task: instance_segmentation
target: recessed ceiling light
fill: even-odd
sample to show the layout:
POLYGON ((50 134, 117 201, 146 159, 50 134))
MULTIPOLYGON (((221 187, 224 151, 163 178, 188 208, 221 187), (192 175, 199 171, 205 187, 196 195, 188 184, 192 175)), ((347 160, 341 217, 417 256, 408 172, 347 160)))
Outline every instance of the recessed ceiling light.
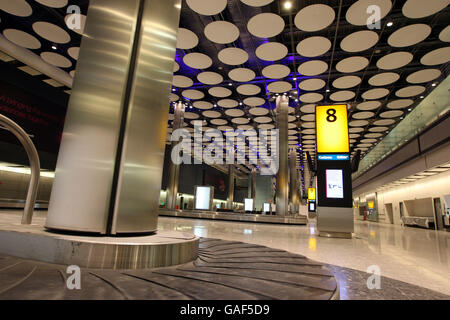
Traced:
POLYGON ((425 98, 423 97, 425 96, 420 96, 421 99, 425 98))
POLYGON ((290 1, 286 1, 285 3, 284 1, 284 8, 286 9, 290 9, 292 7, 292 3, 290 1))
POLYGON ((392 20, 391 22, 390 20, 387 24, 388 27, 391 27, 393 24, 392 20))
POLYGON ((433 83, 432 85, 433 87, 437 85, 437 83, 433 83))
POLYGON ((413 109, 409 108, 408 107, 408 111, 411 111, 413 109))
POLYGON ((56 45, 52 45, 52 47, 50 47, 54 50, 57 50, 57 46, 56 45))

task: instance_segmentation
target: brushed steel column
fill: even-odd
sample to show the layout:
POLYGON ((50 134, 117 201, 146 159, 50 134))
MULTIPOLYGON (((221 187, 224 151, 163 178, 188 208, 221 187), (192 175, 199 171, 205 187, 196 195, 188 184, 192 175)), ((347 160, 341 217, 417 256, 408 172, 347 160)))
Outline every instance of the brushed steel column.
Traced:
MULTIPOLYGON (((179 177, 180 165, 174 163, 171 158, 169 161, 169 179, 167 189, 167 209, 176 209, 176 205, 178 190, 179 177)), ((180 100, 174 107, 174 118, 172 127, 174 131, 183 127, 184 119, 185 106, 180 100)), ((171 145, 171 150, 170 155, 172 155, 172 151, 174 147, 179 143, 175 141, 171 145)))
POLYGON ((234 165, 230 164, 229 166, 228 164, 228 188, 227 205, 227 209, 233 209, 234 191, 234 180, 235 176, 234 169, 234 165))
POLYGON ((257 172, 256 168, 252 168, 251 173, 251 197, 253 200, 253 210, 255 210, 256 202, 256 178, 257 172))
POLYGON ((276 175, 276 215, 286 215, 288 211, 288 188, 289 190, 288 181, 288 104, 289 98, 285 95, 281 95, 276 98, 276 118, 277 128, 279 131, 279 146, 278 150, 279 162, 279 169, 276 175))
POLYGON ((181 0, 91 0, 84 35, 82 39, 76 74, 72 89, 50 202, 46 227, 63 230, 96 232, 106 234, 156 231, 163 162, 171 82, 181 4, 181 0))
POLYGON ((295 149, 291 149, 289 153, 289 169, 290 173, 289 184, 289 202, 291 206, 292 211, 291 213, 298 213, 300 199, 299 198, 299 179, 297 169, 297 153, 295 149))

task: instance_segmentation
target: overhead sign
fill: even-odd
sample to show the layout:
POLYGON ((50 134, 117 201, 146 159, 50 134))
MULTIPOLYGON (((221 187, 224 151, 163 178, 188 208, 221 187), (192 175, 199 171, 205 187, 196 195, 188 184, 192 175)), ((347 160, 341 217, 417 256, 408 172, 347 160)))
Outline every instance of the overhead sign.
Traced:
POLYGON ((314 188, 308 188, 308 200, 316 200, 316 189, 314 188))
POLYGON ((349 154, 319 154, 318 156, 318 160, 349 160, 350 158, 349 154))
POLYGON ((332 105, 328 106, 316 106, 316 126, 317 148, 317 153, 349 153, 349 137, 348 130, 347 109, 347 105, 332 105))

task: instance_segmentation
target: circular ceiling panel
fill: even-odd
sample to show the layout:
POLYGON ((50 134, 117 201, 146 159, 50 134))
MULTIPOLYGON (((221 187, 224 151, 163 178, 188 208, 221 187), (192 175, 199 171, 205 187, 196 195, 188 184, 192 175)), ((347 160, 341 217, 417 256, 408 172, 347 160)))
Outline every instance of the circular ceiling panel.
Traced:
POLYGON ((272 122, 272 118, 270 117, 265 116, 261 116, 259 117, 255 117, 253 120, 254 122, 259 123, 268 123, 272 122))
POLYGON ((256 49, 255 53, 258 58, 262 60, 269 61, 274 61, 282 59, 288 54, 288 49, 284 44, 276 42, 269 42, 261 45, 256 49))
POLYGON ((227 44, 233 42, 239 38, 239 29, 232 23, 225 21, 213 21, 205 27, 204 31, 206 38, 213 42, 221 44, 227 44))
POLYGON ((284 81, 275 81, 277 82, 273 82, 268 85, 267 88, 270 91, 268 92, 277 93, 283 93, 288 91, 292 89, 292 87, 291 83, 284 81))
POLYGON ((301 112, 306 113, 311 113, 315 112, 315 105, 313 104, 305 104, 307 105, 303 105, 300 109, 301 112))
POLYGON ((184 88, 185 88, 189 87, 193 85, 193 81, 189 78, 185 76, 179 75, 174 75, 173 78, 172 84, 177 87, 184 88))
POLYGON ((261 90, 260 87, 257 86, 252 84, 243 84, 245 85, 241 85, 236 88, 237 92, 244 95, 254 95, 258 94, 261 90))
POLYGON ((351 127, 353 128, 349 128, 349 132, 354 133, 358 133, 364 131, 364 128, 358 127, 351 127))
POLYGON ((388 54, 382 57, 378 60, 376 64, 379 69, 390 70, 399 68, 404 66, 408 64, 412 61, 414 55, 408 52, 402 51, 400 52, 396 52, 388 54))
POLYGON ((309 57, 314 57, 322 55, 326 53, 331 47, 331 41, 325 37, 319 36, 314 36, 302 40, 298 44, 296 48, 297 52, 302 56, 309 57))
POLYGON ((420 70, 413 73, 409 75, 406 79, 407 82, 412 83, 422 83, 426 82, 431 81, 437 78, 441 75, 441 71, 438 69, 427 69, 423 70, 420 70))
POLYGON ((388 14, 392 7, 392 3, 391 0, 359 0, 352 4, 346 13, 346 20, 351 24, 361 26, 369 24, 367 22, 374 23, 385 17, 388 14), (370 10, 370 6, 376 6, 380 13, 378 18, 374 19, 373 10, 370 10))
POLYGON ((179 100, 179 96, 175 94, 171 93, 170 92, 169 98, 170 102, 174 102, 178 100, 179 100))
POLYGON ((245 63, 248 59, 248 53, 245 51, 239 48, 226 48, 221 50, 218 54, 218 59, 222 62, 229 65, 239 65, 245 63))
POLYGON ((367 111, 370 110, 374 110, 380 107, 381 106, 381 102, 377 101, 365 101, 367 102, 363 102, 359 104, 358 104, 356 108, 359 110, 367 111))
POLYGON ((202 112, 202 114, 204 117, 213 118, 219 118, 221 115, 221 113, 216 111, 209 110, 207 111, 202 112))
POLYGON ((299 83, 299 88, 306 91, 313 91, 318 90, 322 88, 326 85, 326 82, 324 80, 320 79, 307 79, 299 83))
POLYGON ((301 64, 298 68, 298 71, 301 75, 310 76, 318 75, 328 70, 328 64, 325 62, 318 60, 311 60, 301 64))
POLYGON ((40 55, 42 59, 46 62, 55 66, 63 68, 67 68, 72 66, 72 62, 70 60, 63 56, 59 54, 52 52, 42 52, 40 55))
POLYGON ((33 23, 32 27, 35 32, 40 36, 43 38, 52 42, 59 43, 68 43, 71 39, 68 33, 63 29, 58 26, 51 23, 40 21, 33 23))
POLYGON ((388 130, 389 128, 384 126, 380 126, 378 127, 373 127, 369 128, 369 131, 372 132, 384 132, 388 130))
POLYGON ((248 22, 247 27, 249 32, 253 35, 260 38, 269 38, 274 37, 281 33, 284 30, 285 24, 284 20, 279 15, 272 13, 261 13, 252 17, 248 22))
POLYGON ((311 32, 318 31, 324 29, 330 25, 334 21, 335 17, 335 12, 330 6, 322 4, 315 4, 304 7, 295 15, 294 22, 297 28, 303 31, 311 32))
POLYGON ((392 109, 400 109, 405 108, 413 104, 414 102, 414 100, 410 99, 397 99, 399 100, 394 100, 390 102, 387 104, 387 108, 392 109))
POLYGON ((300 101, 307 103, 313 103, 321 101, 323 99, 323 95, 318 93, 305 93, 299 97, 300 101))
POLYGON ((224 119, 214 119, 210 120, 211 124, 220 126, 225 125, 229 122, 228 121, 224 119))
POLYGON ((211 96, 218 97, 227 97, 231 95, 232 93, 232 91, 226 88, 222 87, 213 87, 209 89, 208 92, 211 96))
POLYGON ((343 73, 351 73, 359 71, 365 68, 369 64, 369 60, 367 58, 360 56, 354 56, 352 57, 346 58, 340 61, 336 64, 336 70, 343 73))
POLYGON ((239 82, 246 82, 250 81, 254 79, 256 75, 254 71, 250 69, 246 68, 235 68, 228 73, 228 76, 233 80, 239 82))
POLYGON ((183 62, 188 66, 195 69, 204 69, 209 68, 212 64, 212 59, 206 55, 201 53, 193 52, 195 53, 190 53, 186 54, 183 58, 183 62))
POLYGON ((265 67, 262 71, 262 75, 267 78, 272 79, 278 79, 283 78, 289 75, 291 71, 290 68, 284 65, 280 64, 275 64, 265 67))
POLYGON ((424 92, 426 88, 424 86, 414 85, 415 86, 410 86, 399 89, 395 94, 396 96, 402 98, 416 96, 424 92))
POLYGON ((41 45, 40 41, 33 36, 23 31, 15 29, 6 29, 3 31, 3 35, 10 41, 19 46, 30 49, 38 49, 42 46, 41 45))
POLYGON ((381 119, 383 120, 378 120, 373 122, 373 125, 380 126, 388 126, 393 124, 394 122, 395 124, 395 120, 391 119, 381 119))
POLYGON ((356 127, 362 127, 368 125, 369 122, 366 120, 354 120, 349 122, 349 126, 356 127))
POLYGON ((225 131, 232 131, 235 130, 231 127, 229 126, 225 126, 224 125, 217 127, 218 130, 225 131))
POLYGON ((260 124, 259 126, 258 124, 258 129, 267 130, 275 128, 275 125, 271 124, 260 124))
POLYGON ((232 117, 240 117, 244 116, 245 112, 239 109, 227 109, 226 111, 225 109, 225 114, 232 117))
POLYGON ((209 85, 215 85, 220 83, 223 81, 223 77, 219 74, 215 72, 205 71, 207 72, 202 72, 197 75, 197 79, 202 83, 209 85))
POLYGON ((61 8, 67 5, 68 4, 68 0, 35 0, 35 1, 40 3, 49 7, 57 8, 61 8))
POLYGON ((408 0, 403 6, 402 11, 404 16, 411 18, 421 18, 429 16, 438 12, 447 7, 450 1, 446 0, 435 0, 427 2, 424 6, 424 0, 408 0))
POLYGON ((199 41, 197 35, 193 32, 185 28, 179 28, 178 30, 176 47, 180 49, 191 49, 197 46, 199 41))
POLYGON ((249 123, 249 120, 246 118, 234 118, 230 121, 236 124, 245 124, 249 123))
POLYGON ((388 44, 393 47, 405 47, 409 46, 414 45, 425 40, 429 36, 431 32, 431 27, 426 24, 413 24, 401 28, 397 30, 389 36, 388 40, 388 44))
POLYGON ((380 133, 367 133, 369 134, 365 134, 364 137, 373 138, 378 138, 382 136, 382 134, 380 133))
POLYGON ((31 15, 33 11, 31 6, 24 0, 2 0, 4 1, 0 1, 0 9, 8 13, 13 15, 22 17, 26 17, 31 15))
POLYGON ((224 108, 234 108, 238 106, 238 102, 236 100, 230 99, 222 99, 217 102, 218 105, 224 108))
POLYGON ((362 82, 361 78, 357 76, 349 75, 350 76, 345 76, 335 79, 332 84, 335 88, 344 89, 345 89, 354 87, 362 82))
POLYGON ((269 112, 269 110, 265 108, 259 107, 261 108, 255 107, 249 109, 249 113, 252 115, 259 116, 267 115, 269 112))
POLYGON ((330 99, 334 101, 346 101, 351 99, 355 97, 355 93, 352 91, 346 90, 342 90, 344 91, 339 91, 335 92, 330 95, 330 99))
POLYGON ((442 47, 444 48, 439 48, 427 53, 421 58, 420 62, 424 65, 436 65, 445 63, 449 61, 450 61, 450 47, 442 47))
MULTIPOLYGON (((315 114, 308 114, 301 116, 301 120, 304 121, 315 121, 315 114)), ((295 118, 294 119, 295 121, 295 118)))
POLYGON ((199 117, 200 116, 196 113, 190 112, 185 112, 184 114, 184 118, 187 119, 198 119, 199 117))
POLYGON ((341 41, 340 45, 343 50, 349 52, 358 52, 367 50, 372 47, 378 42, 379 38, 378 34, 376 32, 369 30, 363 30, 352 33, 348 35, 341 41))
POLYGON ((250 98, 245 98, 243 101, 244 104, 250 106, 254 107, 263 105, 265 103, 265 99, 258 97, 248 97, 250 98))
POLYGON ((223 11, 226 8, 227 4, 227 0, 210 0, 206 1, 202 0, 186 0, 187 5, 194 11, 200 14, 209 16, 218 14, 223 11))
POLYGON ((375 114, 374 112, 366 111, 362 111, 364 112, 360 112, 354 113, 352 114, 352 118, 357 119, 367 119, 372 118, 375 114))
POLYGON ((173 71, 174 73, 178 71, 180 67, 179 68, 179 64, 175 61, 174 60, 173 71))
POLYGON ((210 109, 214 108, 213 107, 212 103, 205 101, 197 101, 193 103, 193 106, 196 108, 204 110, 210 109))
POLYGON ((404 112, 400 110, 390 110, 392 111, 387 111, 380 113, 379 117, 380 116, 382 118, 395 118, 400 116, 403 115, 404 112))
POLYGON ((389 94, 389 90, 385 88, 378 88, 374 89, 371 89, 364 92, 361 96, 364 99, 370 100, 379 99, 389 94))
POLYGON ((242 0, 240 1, 249 6, 258 7, 264 6, 273 2, 275 0, 242 0))
POLYGON ((368 80, 368 83, 373 86, 382 86, 391 84, 397 81, 400 77, 401 76, 396 73, 392 72, 387 72, 383 73, 380 73, 373 76, 368 80))
POLYGON ((182 91, 182 96, 187 98, 189 99, 196 100, 204 98, 204 96, 203 92, 197 90, 193 90, 189 89, 190 90, 186 90, 182 91))
POLYGON ((439 39, 444 42, 450 42, 450 25, 449 25, 443 29, 440 33, 439 35, 439 39))

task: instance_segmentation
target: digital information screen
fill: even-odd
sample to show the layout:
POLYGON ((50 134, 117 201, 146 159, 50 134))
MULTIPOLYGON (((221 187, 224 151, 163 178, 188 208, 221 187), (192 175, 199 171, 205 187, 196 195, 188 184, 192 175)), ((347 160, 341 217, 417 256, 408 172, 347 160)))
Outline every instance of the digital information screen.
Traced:
POLYGON ((343 199, 344 197, 343 173, 343 170, 337 169, 326 169, 326 197, 328 198, 343 199))
POLYGON ((244 199, 245 211, 253 211, 253 199, 251 198, 246 198, 244 199))
POLYGON ((195 209, 200 210, 210 210, 210 209, 211 187, 209 187, 197 186, 195 196, 196 194, 195 203, 195 209))
POLYGON ((310 201, 312 202, 309 202, 309 207, 308 209, 310 209, 307 211, 311 212, 315 212, 316 210, 316 205, 314 201, 310 201))
POLYGON ((264 203, 263 206, 263 211, 266 213, 270 212, 270 203, 264 203))

